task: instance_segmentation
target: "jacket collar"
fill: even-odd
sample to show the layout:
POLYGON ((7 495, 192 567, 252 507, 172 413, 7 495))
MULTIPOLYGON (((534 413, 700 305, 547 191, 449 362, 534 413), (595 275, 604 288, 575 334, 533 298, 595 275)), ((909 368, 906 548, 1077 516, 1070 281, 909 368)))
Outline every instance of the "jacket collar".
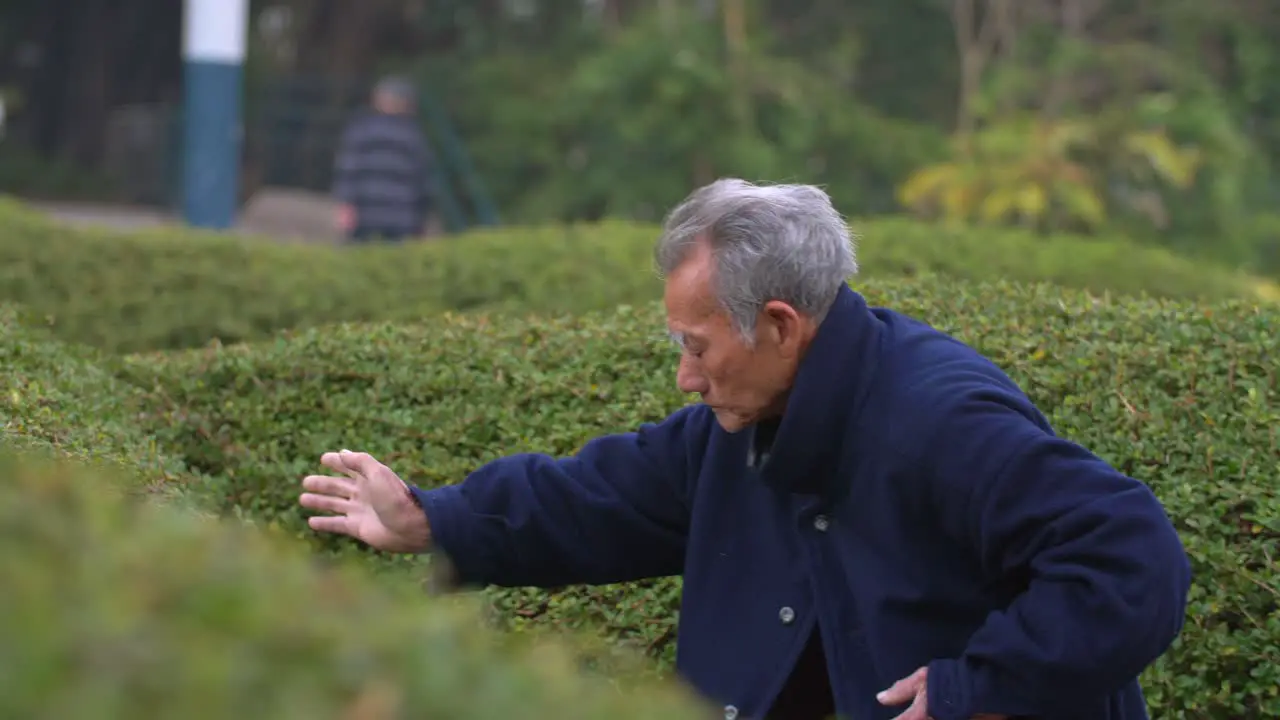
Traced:
MULTIPOLYGON (((840 489, 836 469, 850 422, 856 421, 872 384, 876 369, 882 323, 871 311, 863 297, 842 283, 832 307, 801 362, 772 445, 760 472, 765 484, 781 491, 832 496, 840 489)), ((749 428, 748 447, 754 447, 756 427, 749 428)))

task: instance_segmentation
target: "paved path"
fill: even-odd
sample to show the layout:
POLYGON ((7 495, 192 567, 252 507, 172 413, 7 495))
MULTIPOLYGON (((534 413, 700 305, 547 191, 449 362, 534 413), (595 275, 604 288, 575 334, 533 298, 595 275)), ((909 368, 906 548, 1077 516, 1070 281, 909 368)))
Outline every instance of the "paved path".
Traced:
MULTIPOLYGON (((333 226, 334 208, 332 202, 323 195, 298 191, 268 188, 260 191, 241 209, 235 232, 290 242, 334 243, 338 238, 333 226)), ((92 203, 30 201, 29 205, 60 221, 79 226, 96 226, 117 229, 151 228, 183 225, 182 218, 155 208, 136 206, 92 203)))
MULTIPOLYGON (((282 242, 336 244, 340 238, 333 224, 336 209, 331 199, 322 194, 279 188, 262 188, 242 207, 234 232, 282 242)), ((183 226, 182 218, 155 208, 112 204, 28 201, 28 205, 45 212, 55 219, 74 225, 107 227, 115 229, 151 228, 167 226, 183 226)), ((439 217, 429 224, 428 236, 440 235, 439 217)))
POLYGON ((149 208, 83 203, 29 201, 30 206, 45 213, 58 220, 76 225, 101 226, 126 229, 145 227, 153 227, 177 223, 176 219, 164 213, 149 208))

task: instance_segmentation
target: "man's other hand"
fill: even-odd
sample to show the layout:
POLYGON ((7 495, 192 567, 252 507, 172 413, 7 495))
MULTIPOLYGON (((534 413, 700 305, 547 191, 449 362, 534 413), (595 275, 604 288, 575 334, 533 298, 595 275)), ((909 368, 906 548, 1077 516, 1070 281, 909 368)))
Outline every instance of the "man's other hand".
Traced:
MULTIPOLYGON (((910 703, 906 710, 894 718, 894 720, 932 720, 927 704, 928 694, 928 669, 926 665, 918 669, 910 675, 897 681, 889 688, 878 695, 877 699, 885 706, 900 706, 910 703)), ((992 714, 974 715, 970 720, 1007 720, 1007 716, 992 714)))
POLYGON ((425 513, 414 501, 406 484, 389 468, 367 454, 343 450, 337 453, 324 453, 320 463, 343 476, 311 475, 304 478, 303 486, 306 491, 298 500, 304 508, 332 514, 310 517, 309 526, 316 531, 343 534, 361 541, 376 549, 388 552, 424 552, 430 546, 430 531, 425 513))
POLYGON ((344 203, 339 205, 336 211, 336 215, 335 222, 340 232, 345 233, 349 233, 355 228, 357 220, 357 215, 354 205, 344 203))

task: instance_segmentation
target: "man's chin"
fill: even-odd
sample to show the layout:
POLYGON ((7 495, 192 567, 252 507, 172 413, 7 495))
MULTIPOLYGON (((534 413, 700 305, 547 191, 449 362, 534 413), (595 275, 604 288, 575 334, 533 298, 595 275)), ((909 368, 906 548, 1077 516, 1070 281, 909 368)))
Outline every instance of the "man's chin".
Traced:
POLYGON ((724 431, 730 434, 734 434, 743 430, 752 424, 751 419, 740 414, 723 409, 713 408, 717 421, 724 431))

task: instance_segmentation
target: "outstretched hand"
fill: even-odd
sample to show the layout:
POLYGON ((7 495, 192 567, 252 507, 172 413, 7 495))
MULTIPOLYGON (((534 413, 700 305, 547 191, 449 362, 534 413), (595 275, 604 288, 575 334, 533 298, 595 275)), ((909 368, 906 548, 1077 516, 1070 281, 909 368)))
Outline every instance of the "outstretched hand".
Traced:
POLYGON ((414 501, 407 485, 389 468, 367 454, 343 450, 337 453, 324 453, 320 463, 344 476, 311 475, 304 478, 303 487, 307 491, 300 496, 299 502, 304 508, 332 514, 309 517, 309 526, 316 531, 348 535, 376 549, 388 552, 423 552, 430 546, 430 531, 425 513, 414 501))

